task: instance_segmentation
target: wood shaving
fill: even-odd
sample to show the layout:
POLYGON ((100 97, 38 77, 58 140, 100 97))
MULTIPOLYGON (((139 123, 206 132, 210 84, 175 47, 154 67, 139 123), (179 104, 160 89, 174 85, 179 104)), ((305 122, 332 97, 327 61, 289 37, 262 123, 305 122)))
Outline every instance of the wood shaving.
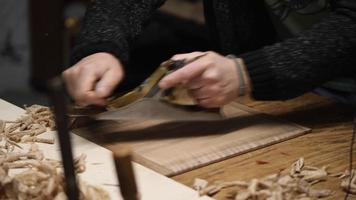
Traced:
POLYGON ((296 174, 300 173, 300 172, 304 165, 304 159, 303 157, 299 159, 294 163, 292 165, 290 171, 290 176, 294 177, 296 174))
POLYGON ((305 166, 303 157, 292 164, 287 174, 278 173, 267 176, 261 179, 257 179, 255 178, 249 181, 219 182, 210 185, 204 183, 205 180, 199 179, 197 182, 203 183, 199 189, 199 195, 211 195, 215 194, 224 188, 231 187, 235 187, 236 189, 232 195, 230 194, 228 198, 236 200, 307 200, 318 199, 330 196, 332 194, 331 190, 323 189, 316 189, 312 188, 312 185, 318 182, 326 180, 328 176, 328 174, 325 167, 320 168, 305 166))
POLYGON ((310 182, 319 181, 323 181, 327 179, 328 174, 326 170, 326 168, 325 166, 320 169, 316 168, 312 168, 304 169, 304 170, 300 172, 300 176, 301 176, 303 180, 310 182))
POLYGON ((86 165, 85 167, 86 161, 85 163, 86 156, 85 154, 81 154, 79 157, 74 160, 74 165, 77 173, 81 173, 85 171, 86 169, 86 165))
MULTIPOLYGON (((36 143, 41 143, 54 144, 54 138, 44 138, 36 137, 43 133, 55 129, 54 117, 51 111, 48 107, 38 105, 34 105, 29 107, 25 107, 25 115, 14 121, 8 121, 0 120, 0 200, 24 200, 29 199, 44 200, 48 199, 63 200, 68 200, 64 191, 65 183, 60 161, 46 159, 36 143), (15 148, 22 149, 21 143, 30 143, 31 145, 27 152, 19 151, 14 152, 15 148)), ((75 170, 77 174, 78 185, 80 192, 80 199, 85 200, 110 199, 107 192, 97 187, 88 184, 79 178, 79 174, 84 172, 86 168, 85 163, 86 156, 83 154, 74 160, 75 170)))
POLYGON ((20 143, 34 143, 43 143, 54 144, 54 138, 38 138, 37 136, 47 131, 55 129, 55 124, 54 117, 51 111, 48 107, 37 105, 33 105, 29 107, 25 107, 25 114, 18 119, 14 121, 8 121, 0 120, 0 152, 12 152, 16 147, 21 149, 20 143))
POLYGON ((208 186, 208 181, 202 179, 196 178, 194 181, 193 188, 199 192, 200 193, 202 192, 200 191, 208 186))
POLYGON ((355 171, 356 170, 352 169, 351 174, 349 170, 346 170, 343 175, 340 176, 341 180, 342 178, 341 186, 343 190, 352 194, 356 194, 356 180, 355 171))
MULTIPOLYGON (((38 199, 42 200, 49 199, 67 199, 64 190, 65 185, 64 176, 59 163, 55 164, 53 161, 47 160, 42 157, 36 157, 36 159, 29 159, 5 162, 0 166, 0 199, 6 199, 10 200, 21 199, 38 199), (20 173, 15 174, 17 175, 10 176, 10 170, 15 168, 22 168, 25 170, 20 173)), ((89 185, 80 179, 77 174, 79 185, 80 195, 81 195, 80 199, 86 200, 103 199, 110 199, 108 194, 102 189, 89 185)), ((78 174, 84 172, 85 168, 85 155, 82 155, 75 159, 75 169, 78 174)), ((22 154, 18 157, 28 157, 28 154, 22 154)))
POLYGON ((54 144, 54 142, 55 142, 53 138, 48 139, 46 138, 39 138, 27 135, 26 135, 21 138, 21 142, 24 143, 32 142, 41 143, 54 144))

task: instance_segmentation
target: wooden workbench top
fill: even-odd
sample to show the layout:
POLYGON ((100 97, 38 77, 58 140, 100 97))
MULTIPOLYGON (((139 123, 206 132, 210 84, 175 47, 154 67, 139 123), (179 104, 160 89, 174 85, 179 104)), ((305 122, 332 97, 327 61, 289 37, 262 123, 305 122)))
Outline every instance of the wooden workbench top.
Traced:
MULTIPOLYGON (((192 186, 195 177, 205 179, 211 182, 218 180, 228 181, 235 180, 248 180, 252 178, 260 178, 266 175, 277 173, 279 170, 287 168, 300 157, 304 157, 307 165, 311 165, 317 167, 328 166, 328 171, 332 173, 337 172, 342 172, 349 167, 349 156, 350 144, 352 133, 352 124, 353 112, 351 107, 334 103, 322 97, 312 94, 307 94, 303 96, 292 100, 281 102, 269 102, 253 101, 247 98, 243 98, 236 100, 239 102, 255 109, 299 124, 307 127, 312 128, 312 132, 302 136, 258 150, 238 156, 204 167, 173 177, 177 181, 189 186, 192 186), (265 165, 257 161, 266 161, 265 165)), ((340 187, 340 180, 336 178, 330 177, 327 181, 317 185, 326 189, 332 189, 334 193, 329 199, 343 199, 345 194, 340 187)), ((224 199, 230 189, 225 189, 213 197, 217 199, 224 199)), ((350 196, 350 199, 356 199, 356 196, 350 196)))

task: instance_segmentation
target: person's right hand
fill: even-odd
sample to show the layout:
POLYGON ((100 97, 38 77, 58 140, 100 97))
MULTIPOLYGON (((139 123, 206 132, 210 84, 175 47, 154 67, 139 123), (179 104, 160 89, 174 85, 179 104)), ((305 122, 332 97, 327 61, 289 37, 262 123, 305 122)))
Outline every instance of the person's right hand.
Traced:
POLYGON ((123 67, 121 63, 116 57, 111 54, 107 53, 96 53, 82 59, 78 63, 64 71, 62 74, 68 91, 77 104, 81 106, 95 105, 102 106, 106 105, 107 101, 106 98, 111 95, 111 94, 115 88, 120 82, 123 79, 124 73, 123 67))

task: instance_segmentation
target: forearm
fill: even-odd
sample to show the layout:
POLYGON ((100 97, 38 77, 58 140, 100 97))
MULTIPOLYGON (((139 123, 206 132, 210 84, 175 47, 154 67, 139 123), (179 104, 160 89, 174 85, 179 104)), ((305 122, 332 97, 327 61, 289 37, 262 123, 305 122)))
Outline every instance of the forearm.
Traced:
POLYGON ((294 38, 264 48, 256 51, 241 55, 245 63, 253 88, 253 95, 256 99, 271 100, 281 100, 295 97, 309 91, 321 85, 326 82, 338 77, 343 76, 355 75, 356 57, 356 4, 351 0, 338 1, 338 6, 335 11, 321 22, 309 30, 294 38))
POLYGON ((117 0, 113 1, 109 0, 95 0, 88 9, 84 21, 83 27, 73 52, 72 57, 72 64, 78 61, 82 58, 88 55, 99 52, 107 52, 112 54, 119 58, 123 63, 127 63, 129 56, 128 52, 129 52, 131 44, 140 33, 143 28, 144 24, 150 17, 155 10, 164 3, 164 0, 117 0))

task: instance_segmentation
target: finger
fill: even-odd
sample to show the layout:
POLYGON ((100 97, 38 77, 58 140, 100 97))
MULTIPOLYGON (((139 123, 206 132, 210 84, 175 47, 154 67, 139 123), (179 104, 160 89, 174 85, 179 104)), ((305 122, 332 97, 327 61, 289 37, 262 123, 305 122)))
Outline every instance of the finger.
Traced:
POLYGON ((182 59, 190 60, 194 58, 204 54, 204 52, 199 52, 197 51, 195 52, 183 54, 177 54, 175 55, 170 59, 175 60, 184 60, 182 59))
POLYGON ((216 70, 212 70, 214 71, 212 73, 210 69, 208 69, 204 71, 202 75, 195 78, 194 78, 188 82, 185 83, 184 86, 185 87, 192 90, 201 88, 205 86, 214 84, 218 82, 219 81, 218 74, 214 72, 216 70))
POLYGON ((105 106, 107 104, 107 100, 104 98, 100 98, 96 93, 92 91, 89 91, 87 92, 81 96, 81 98, 76 99, 76 103, 80 106, 96 105, 101 106, 105 106))
POLYGON ((213 108, 220 107, 226 104, 225 101, 224 97, 212 97, 214 98, 198 99, 197 101, 200 106, 208 108, 213 108))
POLYGON ((78 74, 78 75, 75 80, 75 85, 77 92, 78 93, 82 93, 90 91, 94 91, 95 85, 98 80, 99 80, 101 72, 96 71, 93 65, 92 67, 94 68, 90 68, 91 66, 89 65, 82 67, 82 68, 78 74))
POLYGON ((209 85, 211 86, 207 86, 197 89, 193 90, 189 90, 190 93, 192 97, 199 100, 200 99, 214 98, 221 94, 221 88, 216 85, 209 85))
POLYGON ((72 97, 75 93, 75 87, 76 81, 75 77, 78 77, 78 68, 74 66, 70 68, 69 68, 62 73, 62 77, 65 83, 67 90, 72 97))
POLYGON ((105 72, 101 78, 97 83, 95 89, 99 97, 108 97, 123 78, 123 74, 121 70, 119 68, 115 67, 116 68, 111 68, 107 71, 105 72))
POLYGON ((207 84, 209 84, 204 81, 204 80, 199 77, 195 78, 188 82, 183 85, 186 89, 191 90, 195 90, 203 87, 207 84))
POLYGON ((221 74, 217 68, 209 68, 209 69, 204 71, 202 75, 200 77, 202 81, 205 84, 221 82, 223 81, 221 74))
POLYGON ((206 70, 210 63, 210 61, 205 57, 203 57, 199 59, 192 62, 180 69, 171 73, 166 76, 160 81, 159 86, 164 89, 167 89, 176 86, 180 84, 185 84, 192 80, 192 79, 196 78, 200 75, 206 70))
POLYGON ((74 81, 73 80, 74 83, 72 84, 74 88, 73 95, 72 95, 76 102, 78 104, 82 106, 93 105, 91 104, 97 105, 101 105, 105 104, 105 99, 97 95, 95 91, 94 92, 94 87, 100 76, 101 71, 93 70, 96 68, 90 68, 90 66, 86 66, 88 67, 81 67, 83 68, 79 71, 78 75, 74 81))
POLYGON ((112 55, 108 53, 104 53, 100 52, 102 53, 95 53, 85 57, 80 60, 78 64, 82 65, 91 64, 89 63, 94 63, 98 62, 98 58, 101 58, 105 60, 106 59, 111 56, 112 56, 112 55))

